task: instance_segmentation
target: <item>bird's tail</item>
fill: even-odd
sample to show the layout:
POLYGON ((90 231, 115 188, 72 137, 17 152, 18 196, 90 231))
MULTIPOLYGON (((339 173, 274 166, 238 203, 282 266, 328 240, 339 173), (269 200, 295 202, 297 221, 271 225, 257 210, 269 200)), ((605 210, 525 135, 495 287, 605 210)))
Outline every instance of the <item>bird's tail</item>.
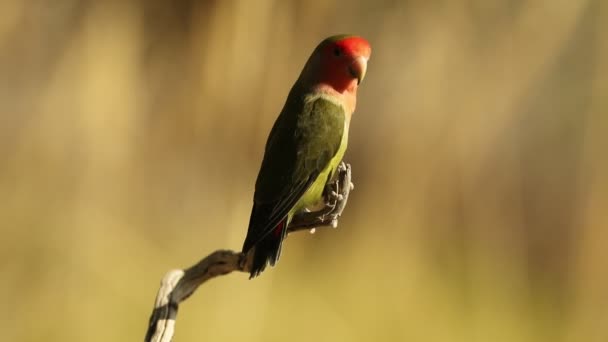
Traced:
POLYGON ((281 220, 274 230, 268 234, 257 243, 255 245, 253 251, 253 258, 250 270, 250 279, 256 277, 265 269, 269 263, 273 267, 280 257, 282 242, 286 235, 287 231, 288 217, 286 217, 282 220, 281 220))

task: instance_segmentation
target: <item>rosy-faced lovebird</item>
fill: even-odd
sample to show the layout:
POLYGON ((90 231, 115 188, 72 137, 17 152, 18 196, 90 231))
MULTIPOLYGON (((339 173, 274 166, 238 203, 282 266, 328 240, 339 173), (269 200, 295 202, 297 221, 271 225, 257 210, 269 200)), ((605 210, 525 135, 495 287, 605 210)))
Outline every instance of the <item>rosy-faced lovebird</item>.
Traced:
POLYGON ((319 205, 324 199, 324 188, 331 179, 345 152, 347 145, 349 124, 356 105, 357 89, 365 75, 371 51, 370 44, 363 38, 351 35, 336 35, 323 40, 315 49, 307 61, 299 77, 291 89, 283 108, 275 122, 268 137, 262 163, 255 186, 254 201, 247 235, 243 247, 243 253, 253 253, 249 278, 257 277, 269 264, 274 266, 280 255, 282 241, 286 236, 287 228, 295 214, 319 205))

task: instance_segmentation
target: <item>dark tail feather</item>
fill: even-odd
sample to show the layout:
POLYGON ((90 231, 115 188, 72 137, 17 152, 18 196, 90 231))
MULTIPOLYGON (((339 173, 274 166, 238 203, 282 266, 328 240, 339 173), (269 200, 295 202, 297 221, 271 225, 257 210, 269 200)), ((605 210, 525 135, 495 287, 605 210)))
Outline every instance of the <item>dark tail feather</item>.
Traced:
POLYGON ((286 235, 287 230, 286 227, 287 217, 277 225, 274 231, 267 235, 262 240, 255 244, 253 259, 250 271, 250 279, 254 278, 264 271, 268 264, 274 267, 280 256, 282 242, 286 235))

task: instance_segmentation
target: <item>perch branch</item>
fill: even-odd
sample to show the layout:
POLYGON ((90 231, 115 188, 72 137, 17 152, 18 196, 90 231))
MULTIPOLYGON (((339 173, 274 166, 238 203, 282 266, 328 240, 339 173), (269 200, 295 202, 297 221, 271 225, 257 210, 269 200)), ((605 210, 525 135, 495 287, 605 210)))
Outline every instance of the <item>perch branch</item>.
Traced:
MULTIPOLYGON (((175 324, 179 304, 193 294, 199 286, 210 279, 236 271, 249 272, 251 254, 247 255, 242 253, 229 250, 217 250, 204 258, 190 268, 169 271, 163 278, 155 300, 154 308, 150 318, 147 332, 145 338, 145 342, 170 342, 174 334, 175 324)), ((305 212, 295 215, 288 227, 288 233, 304 230, 309 230, 314 233, 315 228, 324 226, 337 227, 339 218, 346 205, 349 194, 353 187, 351 180, 351 168, 349 164, 341 163, 338 168, 337 178, 327 185, 325 193, 325 204, 323 208, 317 211, 305 212)))

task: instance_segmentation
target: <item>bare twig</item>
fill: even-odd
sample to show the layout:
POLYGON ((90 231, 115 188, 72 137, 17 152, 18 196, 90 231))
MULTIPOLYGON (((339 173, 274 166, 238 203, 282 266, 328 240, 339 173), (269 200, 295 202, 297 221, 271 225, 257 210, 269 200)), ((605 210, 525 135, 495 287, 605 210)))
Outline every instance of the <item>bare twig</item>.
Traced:
MULTIPOLYGON (((229 250, 218 250, 205 257, 193 266, 184 270, 170 270, 162 279, 160 288, 157 293, 154 308, 150 318, 147 332, 145 338, 145 342, 171 342, 174 333, 175 323, 179 304, 193 294, 200 285, 210 279, 236 271, 249 272, 251 254, 247 256, 242 253, 229 250)), ((301 213, 295 216, 288 227, 288 233, 304 230, 309 230, 313 233, 315 228, 326 226, 337 227, 338 220, 347 203, 349 194, 353 187, 351 180, 351 168, 349 164, 340 163, 336 179, 329 184, 325 195, 326 201, 325 207, 318 211, 301 213)))

